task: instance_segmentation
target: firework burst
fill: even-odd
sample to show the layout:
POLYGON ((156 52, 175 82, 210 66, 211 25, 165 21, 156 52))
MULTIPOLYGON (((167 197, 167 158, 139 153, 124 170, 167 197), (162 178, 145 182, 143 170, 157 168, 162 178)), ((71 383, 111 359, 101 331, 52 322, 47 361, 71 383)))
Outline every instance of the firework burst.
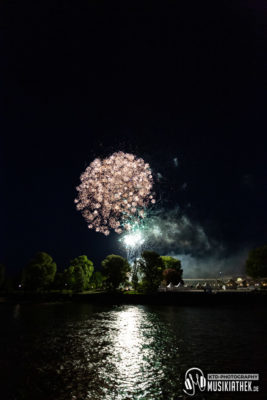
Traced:
POLYGON ((104 234, 108 235, 112 229, 119 234, 125 230, 129 232, 135 221, 142 220, 145 216, 145 210, 150 203, 154 204, 155 200, 151 192, 153 184, 152 173, 149 164, 145 163, 142 158, 138 158, 132 154, 121 152, 116 152, 109 157, 102 160, 98 158, 91 163, 82 174, 80 178, 81 182, 77 189, 78 195, 75 201, 77 210, 81 212, 88 224, 88 228, 104 234))

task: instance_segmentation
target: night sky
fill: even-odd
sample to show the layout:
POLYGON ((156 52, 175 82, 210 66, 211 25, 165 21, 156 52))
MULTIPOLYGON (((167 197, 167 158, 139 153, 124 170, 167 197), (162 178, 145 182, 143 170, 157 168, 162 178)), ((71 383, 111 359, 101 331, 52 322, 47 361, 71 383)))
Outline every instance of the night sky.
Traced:
POLYGON ((67 266, 69 260, 81 254, 87 254, 97 265, 109 253, 123 253, 118 244, 117 235, 107 237, 88 230, 86 222, 75 208, 74 200, 80 175, 88 164, 96 157, 103 157, 119 150, 134 153, 149 162, 155 175, 160 172, 165 180, 156 184, 159 208, 171 209, 178 205, 191 220, 202 225, 208 236, 225 246, 230 255, 241 249, 267 243, 267 178, 265 98, 266 78, 266 10, 262 1, 187 2, 166 1, 161 3, 130 1, 106 4, 100 1, 64 2, 48 1, 32 2, 15 0, 1 3, 1 61, 0 65, 1 119, 0 159, 1 207, 1 234, 0 261, 15 271, 24 266, 36 251, 45 251, 52 255, 60 269, 67 266), (178 158, 178 167, 173 161, 178 158))

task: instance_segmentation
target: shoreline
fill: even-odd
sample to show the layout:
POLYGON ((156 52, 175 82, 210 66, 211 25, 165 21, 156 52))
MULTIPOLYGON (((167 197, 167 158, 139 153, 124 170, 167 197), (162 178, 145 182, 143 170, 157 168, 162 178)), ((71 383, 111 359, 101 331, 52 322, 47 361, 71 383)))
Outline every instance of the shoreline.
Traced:
POLYGON ((227 291, 208 293, 201 291, 185 291, 181 292, 161 292, 150 294, 139 294, 109 293, 105 292, 95 293, 76 293, 72 294, 54 293, 30 293, 18 294, 0 295, 0 305, 47 303, 54 302, 74 302, 105 305, 128 305, 132 304, 141 305, 151 304, 160 305, 193 306, 234 305, 265 305, 267 297, 267 291, 248 291, 244 292, 234 291, 227 291))

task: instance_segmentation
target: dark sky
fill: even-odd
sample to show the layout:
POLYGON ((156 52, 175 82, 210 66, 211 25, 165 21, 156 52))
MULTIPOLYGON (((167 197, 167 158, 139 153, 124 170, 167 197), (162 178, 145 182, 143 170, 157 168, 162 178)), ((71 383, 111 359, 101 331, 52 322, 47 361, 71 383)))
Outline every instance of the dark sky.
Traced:
POLYGON ((1 232, 0 261, 15 270, 23 266, 36 251, 48 251, 62 269, 72 257, 86 253, 96 264, 108 254, 120 252, 116 236, 112 235, 108 238, 88 230, 86 224, 74 206, 75 188, 79 183, 80 172, 97 156, 104 156, 118 150, 133 152, 150 163, 154 173, 160 172, 165 177, 165 183, 156 187, 163 207, 171 208, 178 204, 193 221, 200 223, 211 237, 223 242, 231 252, 246 246, 262 244, 267 241, 267 176, 265 99, 266 91, 266 10, 263 1, 182 2, 166 1, 161 3, 141 1, 110 2, 92 1, 44 1, 32 2, 15 0, 1 3, 1 64, 0 68, 1 116, 0 162, 1 204, 1 232), (176 156, 180 165, 175 169, 173 161, 176 156), (180 188, 185 181, 188 185, 185 191, 180 188))

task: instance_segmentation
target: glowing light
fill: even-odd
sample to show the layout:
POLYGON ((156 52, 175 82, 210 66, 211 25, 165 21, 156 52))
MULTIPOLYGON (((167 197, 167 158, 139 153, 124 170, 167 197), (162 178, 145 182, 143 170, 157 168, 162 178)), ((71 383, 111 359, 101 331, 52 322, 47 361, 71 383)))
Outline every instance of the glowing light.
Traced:
POLYGON ((135 231, 137 232, 132 232, 128 234, 126 234, 123 238, 123 243, 124 243, 126 247, 131 248, 142 246, 142 245, 145 241, 145 240, 141 232, 139 231, 135 231))

